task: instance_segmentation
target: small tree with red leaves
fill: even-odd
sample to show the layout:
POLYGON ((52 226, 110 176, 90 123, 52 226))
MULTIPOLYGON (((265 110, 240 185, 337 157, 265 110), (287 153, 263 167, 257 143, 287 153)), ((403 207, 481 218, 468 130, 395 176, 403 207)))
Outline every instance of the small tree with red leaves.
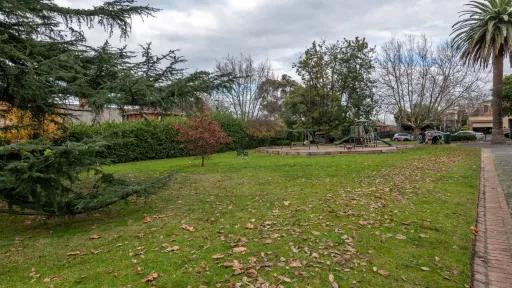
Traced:
POLYGON ((215 120, 213 120, 209 112, 205 110, 202 113, 190 119, 186 125, 177 125, 176 128, 180 133, 177 139, 185 144, 187 150, 194 155, 201 156, 202 163, 201 166, 205 167, 205 159, 210 155, 218 151, 222 145, 231 143, 231 138, 226 134, 215 120))

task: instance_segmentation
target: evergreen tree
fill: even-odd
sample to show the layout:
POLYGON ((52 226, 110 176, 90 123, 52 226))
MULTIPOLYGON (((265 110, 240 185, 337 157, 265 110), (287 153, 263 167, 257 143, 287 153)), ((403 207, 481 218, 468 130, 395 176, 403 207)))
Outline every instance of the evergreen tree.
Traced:
MULTIPOLYGON (((107 103, 112 90, 126 74, 129 56, 123 49, 114 49, 107 43, 96 50, 86 46, 83 31, 98 25, 103 28, 110 37, 116 29, 124 39, 129 35, 131 18, 135 16, 149 16, 157 10, 151 7, 134 5, 134 0, 113 0, 91 9, 74 9, 59 6, 49 0, 5 0, 0 2, 0 101, 11 107, 28 113, 40 132, 47 119, 59 116, 65 116, 61 109, 62 104, 77 96, 88 101, 95 111, 100 111, 107 103)), ((0 213, 56 215, 75 215, 100 209, 132 196, 142 196, 156 187, 156 182, 142 183, 123 181, 101 171, 96 155, 101 144, 69 143, 57 146, 39 142, 0 147, 0 201, 7 203, 8 209, 1 209, 0 213), (86 171, 94 171, 97 175, 89 188, 80 181, 86 171)), ((149 72, 145 76, 160 75, 164 77, 169 74, 148 62, 140 70, 149 72)), ((158 61, 147 56, 146 60, 158 61)))
POLYGON ((116 31, 120 31, 120 36, 124 38, 128 37, 131 27, 131 19, 135 16, 151 16, 157 9, 146 6, 140 6, 134 5, 134 0, 113 0, 89 9, 76 9, 59 6, 52 1, 46 0, 28 0, 24 1, 10 0, 0 1, 0 100, 13 107, 30 112, 40 125, 48 115, 61 113, 56 109, 72 95, 88 95, 79 89, 84 85, 73 85, 80 77, 81 57, 84 52, 85 37, 83 33, 84 29, 89 29, 97 25, 105 29, 106 33, 110 36, 116 31))

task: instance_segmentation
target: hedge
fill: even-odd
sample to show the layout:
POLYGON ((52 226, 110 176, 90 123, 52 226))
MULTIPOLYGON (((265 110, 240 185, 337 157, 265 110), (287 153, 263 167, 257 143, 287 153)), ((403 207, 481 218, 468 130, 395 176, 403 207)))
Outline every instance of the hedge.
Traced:
POLYGON ((87 139, 96 139, 106 142, 105 153, 99 157, 107 159, 114 163, 122 163, 136 161, 172 158, 177 157, 188 156, 187 152, 183 147, 181 143, 176 140, 178 133, 174 127, 177 124, 186 121, 182 118, 171 118, 163 120, 137 121, 131 122, 107 123, 94 126, 83 124, 78 124, 70 126, 67 135, 64 140, 80 142, 87 139))
MULTIPOLYGON (((118 163, 191 156, 177 139, 178 133, 174 128, 176 124, 185 122, 187 118, 175 117, 162 120, 137 121, 105 123, 96 126, 85 124, 74 124, 69 127, 65 137, 59 141, 81 142, 85 140, 95 139, 106 142, 105 151, 98 156, 114 163, 118 163)), ((212 116, 233 141, 222 148, 220 152, 232 151, 240 149, 252 149, 264 146, 282 145, 283 139, 269 135, 263 135, 255 136, 248 133, 245 123, 231 114, 224 112, 214 112, 212 116)))
POLYGON ((245 125, 243 121, 235 117, 231 113, 225 112, 215 112, 211 115, 215 121, 218 122, 221 127, 231 139, 233 141, 229 144, 224 146, 221 150, 222 152, 238 150, 239 149, 247 149, 252 148, 249 141, 249 135, 247 134, 245 125))
POLYGON ((285 128, 281 127, 275 127, 275 121, 255 120, 251 120, 246 123, 244 123, 241 119, 237 118, 228 112, 214 112, 213 117, 227 134, 231 137, 232 143, 223 147, 222 151, 232 151, 240 149, 252 149, 265 146, 281 145, 283 141, 289 144, 289 141, 281 139, 283 138, 272 136, 276 134, 282 134, 273 130, 281 130, 285 128), (255 131, 255 126, 264 131, 255 131))

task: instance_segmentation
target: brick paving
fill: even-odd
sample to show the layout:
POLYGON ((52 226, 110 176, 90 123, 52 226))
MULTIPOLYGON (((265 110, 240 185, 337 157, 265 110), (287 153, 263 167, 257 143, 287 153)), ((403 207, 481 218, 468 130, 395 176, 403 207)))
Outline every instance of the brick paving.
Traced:
POLYGON ((504 288, 512 288, 512 218, 505 197, 505 195, 499 181, 492 150, 485 147, 482 151, 482 167, 477 222, 477 236, 475 237, 472 273, 473 278, 472 283, 474 288, 485 288, 489 287, 504 288))

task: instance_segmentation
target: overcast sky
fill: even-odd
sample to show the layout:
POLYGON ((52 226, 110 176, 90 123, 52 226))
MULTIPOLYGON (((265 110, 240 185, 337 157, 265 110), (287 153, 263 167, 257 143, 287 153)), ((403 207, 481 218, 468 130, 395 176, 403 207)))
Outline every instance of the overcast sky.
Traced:
MULTIPOLYGON (((268 59, 277 73, 291 73, 293 64, 312 41, 324 39, 330 41, 358 36, 366 38, 370 44, 377 47, 386 40, 408 34, 425 34, 436 42, 444 41, 449 38, 451 26, 458 18, 458 12, 468 0, 150 0, 140 2, 162 9, 154 18, 134 19, 132 33, 126 44, 135 49, 137 43, 152 42, 157 52, 163 52, 169 49, 181 49, 180 54, 188 60, 186 67, 192 71, 200 69, 210 70, 214 68, 216 61, 228 55, 236 55, 242 52, 250 54, 259 60, 268 59)), ((89 7, 103 2, 99 0, 55 0, 59 4, 75 7, 89 7)), ((106 40, 104 32, 95 30, 88 33, 90 43, 99 44, 106 40)), ((112 44, 120 46, 125 44, 115 37, 110 40, 112 44)))

